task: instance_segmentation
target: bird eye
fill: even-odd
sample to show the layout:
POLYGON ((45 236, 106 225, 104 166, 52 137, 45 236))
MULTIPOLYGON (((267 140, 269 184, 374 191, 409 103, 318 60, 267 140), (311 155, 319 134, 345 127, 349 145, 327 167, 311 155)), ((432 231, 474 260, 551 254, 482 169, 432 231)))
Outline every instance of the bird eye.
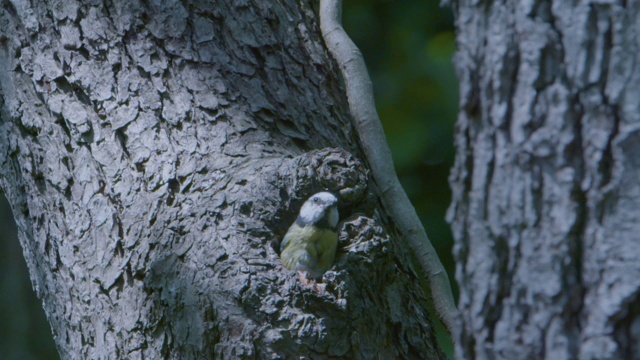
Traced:
POLYGON ((319 198, 316 196, 314 196, 313 199, 313 201, 317 203, 318 201, 319 203, 319 198))

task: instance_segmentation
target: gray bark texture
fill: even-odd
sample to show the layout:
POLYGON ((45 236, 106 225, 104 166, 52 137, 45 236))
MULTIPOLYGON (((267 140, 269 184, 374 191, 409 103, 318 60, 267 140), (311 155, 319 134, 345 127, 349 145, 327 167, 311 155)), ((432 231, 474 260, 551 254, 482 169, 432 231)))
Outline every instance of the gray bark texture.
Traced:
POLYGON ((448 214, 455 236, 456 277, 461 289, 459 307, 464 321, 456 351, 460 359, 640 359, 640 96, 640 5, 639 1, 460 1, 452 2, 456 17, 458 51, 455 61, 461 84, 461 106, 456 135, 457 159, 450 177, 454 200, 448 214))
POLYGON ((411 263, 411 253, 397 239, 397 232, 379 202, 353 128, 339 73, 325 49, 318 26, 316 4, 311 1, 55 1, 3 0, 0 15, 0 185, 12 206, 33 284, 42 301, 62 359, 351 358, 442 358, 426 308, 427 301, 411 263), (339 195, 343 222, 336 266, 324 275, 323 284, 309 285, 280 264, 276 248, 306 197, 325 188, 339 195))

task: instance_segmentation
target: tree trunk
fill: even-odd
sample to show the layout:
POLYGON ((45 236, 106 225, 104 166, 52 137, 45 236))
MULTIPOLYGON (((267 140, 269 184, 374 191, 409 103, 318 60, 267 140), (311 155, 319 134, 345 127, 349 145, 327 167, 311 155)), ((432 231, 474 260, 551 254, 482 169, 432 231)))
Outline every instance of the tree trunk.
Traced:
POLYGON ((462 359, 640 359, 640 267, 639 224, 640 208, 640 130, 640 70, 638 63, 639 2, 554 1, 454 1, 459 50, 455 60, 461 82, 461 108, 456 133, 457 160, 450 178, 454 199, 448 215, 454 229, 457 278, 461 288, 460 308, 464 325, 455 352, 462 359))
POLYGON ((322 43, 313 1, 217 1, 212 3, 167 1, 116 2, 5 0, 0 17, 0 81, 2 88, 0 134, 0 184, 12 206, 33 284, 49 319, 60 354, 65 359, 149 358, 160 359, 337 357, 354 358, 441 358, 422 292, 411 264, 409 252, 397 241, 396 232, 376 198, 377 189, 367 176, 339 77, 322 43), (309 286, 281 265, 275 249, 306 197, 325 188, 339 195, 343 224, 336 267, 324 276, 325 285, 309 286))

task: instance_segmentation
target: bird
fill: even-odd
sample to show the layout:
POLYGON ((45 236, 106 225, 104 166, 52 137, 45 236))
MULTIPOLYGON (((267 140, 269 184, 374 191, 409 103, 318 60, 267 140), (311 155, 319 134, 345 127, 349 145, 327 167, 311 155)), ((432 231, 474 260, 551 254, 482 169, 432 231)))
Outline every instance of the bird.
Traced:
POLYGON ((325 272, 332 267, 335 258, 337 243, 337 228, 339 217, 337 206, 338 200, 336 196, 329 192, 320 192, 311 196, 301 207, 298 217, 288 230, 281 243, 280 248, 281 262, 287 269, 306 272, 315 279, 320 279, 325 272))

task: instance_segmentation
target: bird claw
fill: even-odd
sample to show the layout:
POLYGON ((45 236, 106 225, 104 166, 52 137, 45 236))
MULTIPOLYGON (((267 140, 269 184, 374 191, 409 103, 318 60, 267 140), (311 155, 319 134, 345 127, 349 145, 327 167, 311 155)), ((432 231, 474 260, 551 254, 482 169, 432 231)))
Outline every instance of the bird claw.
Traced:
POLYGON ((326 284, 322 284, 318 283, 316 279, 310 277, 309 273, 305 272, 300 272, 298 273, 300 282, 306 287, 315 290, 317 294, 323 295, 326 291, 326 284))
POLYGON ((306 272, 298 272, 299 279, 301 283, 308 287, 311 287, 315 281, 316 280, 310 279, 308 278, 306 272))

